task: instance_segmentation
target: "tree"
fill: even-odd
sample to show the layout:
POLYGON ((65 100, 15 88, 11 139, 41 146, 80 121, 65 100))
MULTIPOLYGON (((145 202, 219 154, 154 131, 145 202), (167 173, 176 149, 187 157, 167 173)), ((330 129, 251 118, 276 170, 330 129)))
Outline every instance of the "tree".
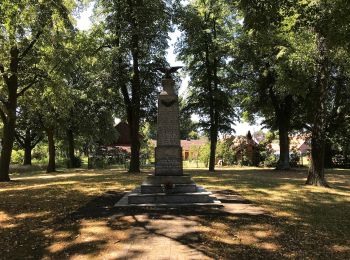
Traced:
POLYGON ((300 114, 299 108, 302 97, 306 95, 305 88, 305 73, 297 67, 293 61, 295 52, 295 48, 299 47, 304 38, 302 34, 296 34, 292 29, 295 22, 295 17, 289 15, 293 5, 288 1, 277 1, 273 0, 251 3, 251 1, 241 0, 239 3, 239 7, 243 14, 244 18, 244 29, 234 52, 237 53, 238 58, 231 63, 240 68, 241 89, 242 99, 242 106, 246 113, 245 117, 250 118, 255 114, 265 118, 264 123, 272 129, 277 129, 279 133, 280 157, 276 168, 286 170, 290 168, 289 161, 289 132, 293 129, 297 128, 300 124, 298 115, 300 114))
POLYGON ((332 75, 339 77, 339 71, 333 71, 334 65, 334 54, 343 48, 349 49, 349 38, 348 34, 350 18, 350 9, 346 1, 341 0, 335 1, 330 1, 321 0, 303 4, 301 4, 298 10, 300 14, 299 23, 300 29, 311 31, 315 36, 315 68, 314 83, 311 90, 313 99, 311 107, 313 113, 311 129, 312 134, 311 141, 311 163, 306 184, 321 186, 328 186, 325 176, 324 170, 325 142, 327 135, 327 125, 329 124, 327 116, 330 111, 328 106, 330 89, 332 85, 332 75))
POLYGON ((200 115, 199 126, 208 134, 210 141, 210 148, 209 171, 215 171, 215 155, 219 132, 227 132, 232 131, 231 127, 235 114, 232 96, 233 92, 227 79, 227 65, 229 45, 233 40, 237 23, 235 15, 231 13, 226 1, 215 1, 211 0, 199 1, 195 0, 185 6, 177 2, 177 7, 176 22, 182 32, 176 48, 179 54, 179 58, 185 63, 190 76, 188 103, 191 111, 200 115))
POLYGON ((197 127, 196 123, 192 121, 191 116, 190 110, 187 107, 186 100, 182 97, 180 95, 179 99, 180 107, 180 137, 182 140, 191 139, 198 139, 197 127))
POLYGON ((69 17, 70 11, 75 2, 71 2, 69 7, 61 0, 54 2, 30 1, 4 0, 0 6, 0 26, 1 24, 0 37, 1 41, 0 48, 0 72, 2 77, 0 83, 1 104, 0 115, 4 125, 2 148, 0 162, 0 181, 9 181, 9 167, 15 134, 16 114, 18 99, 25 94, 28 90, 38 83, 43 71, 39 70, 36 65, 40 63, 41 53, 46 49, 39 47, 47 44, 49 37, 57 31, 64 30, 71 27, 69 17))
POLYGON ((61 70, 61 77, 65 78, 65 81, 70 91, 69 97, 73 104, 70 108, 66 117, 62 119, 61 128, 63 127, 63 137, 67 145, 68 167, 73 168, 78 167, 80 164, 75 155, 76 144, 75 139, 80 136, 84 139, 87 146, 110 143, 115 142, 116 131, 114 128, 113 112, 121 108, 121 101, 104 82, 108 76, 108 66, 105 58, 106 52, 106 48, 101 48, 99 40, 95 35, 96 31, 92 30, 89 32, 78 32, 66 45, 60 52, 65 56, 64 66, 60 66, 61 70))
POLYGON ((39 126, 39 118, 36 113, 32 114, 31 104, 26 103, 25 100, 22 99, 19 105, 18 110, 18 114, 16 127, 15 138, 17 143, 24 151, 24 158, 23 165, 32 165, 32 158, 31 154, 36 145, 44 138, 43 133, 39 126))
POLYGON ((100 2, 105 23, 102 30, 104 34, 104 43, 110 50, 111 66, 110 77, 108 85, 114 86, 115 90, 122 95, 125 109, 125 114, 130 128, 131 142, 131 158, 129 172, 140 172, 140 142, 139 138, 141 121, 148 116, 149 113, 155 112, 156 103, 156 86, 160 85, 161 76, 154 68, 166 65, 164 57, 167 45, 168 32, 170 28, 170 12, 169 8, 170 4, 168 1, 154 0, 138 0, 118 1, 104 0, 100 2))

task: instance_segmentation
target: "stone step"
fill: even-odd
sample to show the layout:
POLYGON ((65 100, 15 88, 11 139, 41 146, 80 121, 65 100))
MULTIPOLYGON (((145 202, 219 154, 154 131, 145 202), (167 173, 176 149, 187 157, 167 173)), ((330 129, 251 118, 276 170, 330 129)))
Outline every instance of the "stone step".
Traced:
POLYGON ((209 196, 213 193, 209 192, 194 192, 192 193, 181 193, 175 194, 177 193, 169 194, 161 193, 149 194, 133 193, 129 194, 128 199, 128 203, 131 204, 151 204, 174 203, 212 203, 214 199, 209 196))
POLYGON ((213 200, 212 202, 202 203, 155 203, 135 204, 127 204, 129 203, 122 201, 121 203, 120 201, 114 205, 114 207, 123 208, 139 208, 148 207, 146 208, 153 207, 158 209, 161 208, 199 208, 197 207, 203 208, 207 208, 205 207, 212 208, 219 208, 225 206, 218 200, 213 200))
MULTIPOLYGON (((174 184, 173 188, 170 191, 169 189, 169 193, 190 193, 197 192, 197 188, 196 184, 192 183, 190 184, 174 184)), ((141 185, 141 193, 144 194, 162 193, 166 192, 164 190, 164 186, 160 184, 158 185, 144 183, 144 184, 141 185)))
POLYGON ((191 176, 187 175, 175 175, 161 176, 149 175, 146 179, 144 183, 145 184, 151 184, 156 185, 169 183, 180 184, 194 184, 193 179, 192 181, 191 176))

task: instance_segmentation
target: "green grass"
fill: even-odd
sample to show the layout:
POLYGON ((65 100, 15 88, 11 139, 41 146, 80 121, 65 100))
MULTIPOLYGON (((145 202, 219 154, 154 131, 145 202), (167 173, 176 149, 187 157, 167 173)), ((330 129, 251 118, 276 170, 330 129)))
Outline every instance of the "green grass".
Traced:
MULTIPOLYGON (((238 193, 256 205, 264 208, 267 213, 263 216, 233 215, 208 215, 198 218, 198 224, 201 229, 201 241, 185 241, 214 258, 228 259, 237 258, 260 258, 279 259, 283 258, 316 259, 350 259, 350 170, 332 170, 327 172, 327 178, 333 188, 325 188, 304 186, 306 170, 294 170, 287 172, 256 168, 223 168, 212 174, 203 169, 186 169, 194 178, 197 183, 211 190, 222 190, 238 193)), ((83 246, 69 250, 83 232, 87 222, 100 223, 108 223, 110 215, 100 215, 96 207, 101 204, 91 203, 109 195, 118 197, 123 192, 131 189, 140 184, 151 169, 141 174, 129 174, 121 169, 90 170, 80 169, 70 171, 63 169, 53 174, 47 174, 41 169, 36 167, 34 172, 29 169, 24 170, 18 169, 12 175, 13 182, 0 184, 0 245, 3 259, 48 258, 64 259, 73 254, 81 254, 91 258, 104 250, 104 246, 96 246, 93 253, 83 246), (71 216, 83 210, 89 212, 88 216, 77 219, 71 216)), ((128 235, 127 229, 134 227, 132 222, 121 223, 118 232, 110 230, 103 236, 106 241, 112 236, 118 236, 120 240, 126 239, 128 235)), ((114 205, 113 199, 102 207, 114 205)))

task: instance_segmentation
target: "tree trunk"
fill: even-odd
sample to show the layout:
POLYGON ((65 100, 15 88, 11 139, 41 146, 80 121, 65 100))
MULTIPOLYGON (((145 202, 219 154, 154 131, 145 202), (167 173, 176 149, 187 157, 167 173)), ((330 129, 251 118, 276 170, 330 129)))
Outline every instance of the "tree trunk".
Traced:
POLYGON ((32 165, 32 154, 31 156, 32 149, 30 145, 28 146, 26 146, 24 150, 24 160, 23 165, 32 165))
POLYGON ((139 57, 139 36, 137 31, 139 24, 138 26, 136 19, 132 17, 136 14, 134 9, 142 6, 138 0, 136 4, 137 6, 135 7, 131 1, 129 1, 129 4, 132 16, 131 21, 133 32, 131 43, 131 51, 133 63, 133 73, 131 85, 132 93, 131 117, 129 123, 131 139, 131 157, 129 169, 129 172, 140 172, 140 142, 139 137, 140 121, 141 99, 141 84, 140 80, 139 57))
POLYGON ((14 140, 15 136, 15 112, 12 112, 11 115, 8 120, 7 123, 4 123, 3 134, 3 138, 0 162, 0 182, 3 182, 10 181, 9 173, 9 169, 14 140))
POLYGON ((209 170, 210 172, 214 172, 215 170, 216 151, 217 143, 217 138, 218 134, 215 126, 213 124, 210 129, 210 153, 209 166, 209 170))
POLYGON ((23 141, 24 149, 24 160, 23 165, 31 165, 32 163, 32 158, 31 154, 32 150, 32 139, 31 132, 28 128, 25 132, 24 143, 23 141))
POLYGON ((51 128, 46 129, 46 130, 48 141, 49 157, 49 161, 47 167, 47 173, 54 172, 56 171, 55 156, 56 155, 54 139, 54 132, 52 128, 51 128))
POLYGON ((0 182, 10 181, 9 174, 9 169, 11 158, 13 145, 15 137, 16 112, 17 104, 18 75, 19 53, 18 46, 13 46, 10 51, 11 58, 10 65, 10 70, 12 75, 9 77, 5 75, 3 66, 1 64, 1 69, 7 90, 8 94, 8 100, 4 104, 6 108, 5 111, 1 108, 0 115, 4 124, 3 133, 2 147, 0 160, 0 182), (7 109, 7 113, 5 112, 7 109))
POLYGON ((72 130, 68 128, 67 133, 68 148, 69 168, 75 168, 77 167, 75 159, 74 147, 75 147, 74 139, 74 135, 72 130))
POLYGON ((326 107, 326 102, 328 82, 329 73, 328 71, 327 52, 327 48, 325 38, 318 34, 317 37, 317 46, 319 57, 317 69, 317 77, 314 92, 313 102, 315 102, 314 117, 312 130, 311 145, 311 163, 308 176, 306 183, 308 185, 322 186, 329 187, 325 179, 324 166, 325 142, 325 129, 326 107))
POLYGON ((138 172, 140 172, 140 149, 139 130, 139 119, 135 119, 135 116, 133 116, 131 122, 128 124, 130 124, 131 144, 131 157, 129 169, 129 172, 133 173, 138 172))
POLYGON ((325 146, 323 141, 320 141, 319 136, 320 136, 316 131, 312 133, 311 146, 311 162, 306 183, 308 185, 323 186, 328 187, 328 185, 325 179, 324 166, 324 158, 325 146))
POLYGON ((325 142, 325 148, 324 163, 324 167, 327 168, 331 168, 333 167, 332 156, 333 156, 332 149, 332 145, 330 141, 330 140, 327 139, 325 142))
POLYGON ((288 124, 286 121, 286 115, 282 115, 282 117, 278 120, 279 126, 279 139, 280 153, 280 157, 276 169, 281 170, 289 170, 290 168, 290 163, 289 165, 290 160, 289 151, 289 137, 288 124))

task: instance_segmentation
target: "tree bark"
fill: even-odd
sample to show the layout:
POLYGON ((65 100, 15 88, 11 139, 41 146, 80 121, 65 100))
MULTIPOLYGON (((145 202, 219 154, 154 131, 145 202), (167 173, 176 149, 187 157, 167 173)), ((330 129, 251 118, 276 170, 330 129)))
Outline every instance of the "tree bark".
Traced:
POLYGON ((323 186, 327 187, 329 186, 325 178, 324 166, 325 144, 325 129, 326 107, 326 101, 328 84, 329 70, 328 72, 327 50, 328 52, 326 42, 324 37, 319 34, 317 36, 317 48, 319 57, 318 58, 316 83, 314 89, 314 93, 313 102, 315 102, 315 111, 312 129, 311 146, 311 163, 306 183, 308 185, 323 186))
POLYGON ((3 138, 1 154, 0 161, 0 182, 10 181, 9 173, 9 169, 11 158, 13 145, 15 137, 16 112, 17 104, 18 75, 19 53, 17 46, 13 46, 10 51, 11 58, 10 65, 11 76, 9 78, 4 72, 3 66, 1 64, 1 71, 7 88, 8 94, 8 98, 6 102, 3 102, 3 104, 6 108, 6 110, 0 109, 1 117, 4 125, 3 132, 3 138))
POLYGON ((269 70, 266 80, 268 87, 269 94, 274 110, 275 114, 276 122, 278 126, 279 133, 279 137, 280 157, 276 169, 279 170, 290 170, 289 141, 289 137, 290 123, 292 111, 292 106, 293 100, 291 95, 287 95, 283 100, 279 100, 274 91, 273 87, 276 81, 273 73, 269 70))
POLYGON ((0 182, 3 182, 10 181, 9 173, 9 169, 14 140, 15 136, 15 120, 16 122, 15 112, 12 112, 8 119, 8 121, 4 124, 3 133, 3 140, 2 144, 3 146, 1 151, 0 166, 0 182))
MULTIPOLYGON (((129 1, 129 5, 131 12, 131 22, 133 29, 133 33, 131 41, 131 51, 133 63, 133 74, 131 84, 132 95, 131 116, 129 114, 129 123, 131 139, 131 157, 129 169, 129 172, 140 172, 140 142, 139 138, 140 120, 141 98, 140 92, 141 88, 139 62, 139 38, 137 30, 138 26, 136 19, 134 17, 135 7, 131 1, 129 1)), ((141 5, 138 0, 136 5, 140 6, 141 5)))
POLYGON ((276 169, 281 170, 289 170, 290 168, 289 144, 289 129, 287 119, 287 115, 281 115, 278 121, 279 133, 279 135, 280 157, 276 169))
POLYGON ((329 139, 328 138, 325 142, 325 148, 324 163, 324 167, 327 168, 331 168, 333 167, 332 156, 333 155, 332 152, 332 145, 329 139))
POLYGON ((217 135, 218 137, 217 131, 215 128, 215 126, 212 126, 210 130, 210 153, 209 166, 209 170, 210 172, 214 172, 215 170, 216 151, 217 143, 217 135))
POLYGON ((47 173, 54 172, 56 171, 55 157, 56 155, 55 145, 54 138, 54 131, 52 128, 48 128, 47 130, 46 128, 46 132, 48 140, 49 159, 49 161, 47 167, 47 173))
POLYGON ((68 164, 69 168, 75 168, 77 167, 75 159, 74 146, 75 148, 74 136, 73 131, 70 129, 68 129, 67 132, 68 150, 69 166, 68 164))
POLYGON ((24 142, 24 160, 23 165, 32 165, 32 158, 31 154, 32 150, 32 139, 31 132, 28 128, 25 133, 24 142))

